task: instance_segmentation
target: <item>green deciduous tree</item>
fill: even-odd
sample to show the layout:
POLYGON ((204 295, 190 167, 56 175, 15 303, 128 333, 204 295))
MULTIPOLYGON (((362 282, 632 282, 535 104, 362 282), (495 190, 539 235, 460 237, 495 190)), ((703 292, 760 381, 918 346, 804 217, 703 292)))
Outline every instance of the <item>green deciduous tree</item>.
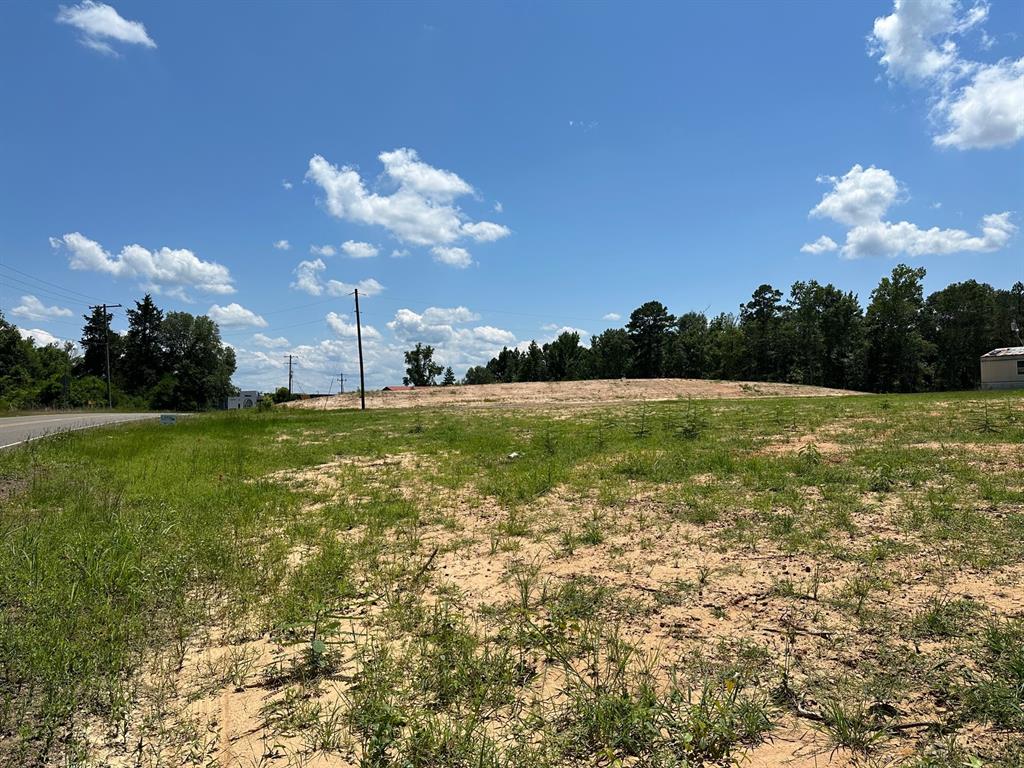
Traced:
POLYGON ((928 297, 923 307, 921 325, 924 336, 931 345, 934 352, 933 375, 933 388, 950 390, 972 389, 978 386, 980 379, 979 356, 998 346, 1005 335, 1000 333, 996 325, 998 318, 996 293, 990 285, 969 280, 952 284, 928 297))
MULTIPOLYGON (((207 316, 196 316, 183 312, 168 312, 161 323, 161 333, 164 340, 168 374, 173 377, 173 393, 170 398, 175 407, 184 410, 200 410, 219 406, 235 389, 230 382, 236 366, 234 350, 222 344, 218 326, 207 316)), ((168 383, 165 376, 157 385, 166 400, 168 383)))
POLYGON ((443 366, 433 361, 434 350, 433 346, 417 343, 414 349, 404 352, 406 367, 406 375, 403 379, 404 384, 416 386, 433 386, 436 382, 436 377, 443 371, 443 366))

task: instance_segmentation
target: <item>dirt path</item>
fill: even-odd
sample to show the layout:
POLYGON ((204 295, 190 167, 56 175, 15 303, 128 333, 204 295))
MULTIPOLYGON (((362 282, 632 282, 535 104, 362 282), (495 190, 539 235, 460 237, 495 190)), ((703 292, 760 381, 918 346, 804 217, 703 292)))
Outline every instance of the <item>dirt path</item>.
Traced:
MULTIPOLYGON (((684 398, 707 399, 774 397, 812 397, 857 395, 854 391, 791 384, 690 379, 623 379, 568 382, 533 382, 447 387, 432 387, 400 392, 367 391, 366 408, 397 408, 443 406, 453 405, 469 407, 505 407, 563 405, 579 407, 623 402, 660 401, 684 398)), ((359 408, 359 397, 354 392, 329 397, 295 401, 290 407, 322 409, 359 408)))

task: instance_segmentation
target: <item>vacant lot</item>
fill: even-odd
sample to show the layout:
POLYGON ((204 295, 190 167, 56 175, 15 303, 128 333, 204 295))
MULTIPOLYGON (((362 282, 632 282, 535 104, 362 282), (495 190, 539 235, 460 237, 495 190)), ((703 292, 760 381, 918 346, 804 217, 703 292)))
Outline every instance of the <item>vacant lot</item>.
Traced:
MULTIPOLYGON (((584 407, 605 404, 631 404, 687 398, 700 399, 717 399, 797 396, 806 397, 849 395, 856 394, 845 390, 775 383, 722 381, 694 379, 623 379, 568 382, 531 382, 453 387, 427 387, 397 392, 367 391, 366 408, 436 407, 454 405, 472 407, 531 407, 541 405, 584 407)), ((290 407, 315 409, 360 408, 359 394, 347 393, 324 398, 296 401, 290 407)))
POLYGON ((526 408, 381 410, 369 413, 291 409, 196 418, 172 427, 144 425, 57 437, 0 456, 0 764, 298 766, 678 766, 742 762, 746 765, 1021 765, 1024 752, 1024 398, 1011 394, 677 401, 557 413, 526 408))

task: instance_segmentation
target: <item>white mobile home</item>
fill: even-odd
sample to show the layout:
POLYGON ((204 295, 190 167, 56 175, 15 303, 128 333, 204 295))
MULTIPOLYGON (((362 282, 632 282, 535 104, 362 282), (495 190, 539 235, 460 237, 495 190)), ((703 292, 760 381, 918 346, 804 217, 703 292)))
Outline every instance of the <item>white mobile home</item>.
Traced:
POLYGON ((259 400, 260 394, 258 391, 241 391, 238 396, 232 396, 227 398, 227 409, 241 409, 252 408, 256 406, 259 400))
POLYGON ((981 356, 980 360, 981 372, 981 389, 1001 389, 1024 388, 1024 346, 995 349, 981 356))

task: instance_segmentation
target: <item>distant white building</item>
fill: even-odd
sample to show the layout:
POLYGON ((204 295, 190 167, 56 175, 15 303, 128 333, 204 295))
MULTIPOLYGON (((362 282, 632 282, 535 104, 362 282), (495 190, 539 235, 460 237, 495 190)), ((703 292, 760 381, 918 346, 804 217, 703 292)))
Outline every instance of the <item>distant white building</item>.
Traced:
POLYGON ((261 394, 257 391, 241 391, 239 395, 227 398, 227 410, 239 409, 254 408, 259 400, 261 394))
POLYGON ((981 356, 980 360, 981 372, 981 389, 1001 389, 1024 388, 1024 346, 995 349, 981 356))

